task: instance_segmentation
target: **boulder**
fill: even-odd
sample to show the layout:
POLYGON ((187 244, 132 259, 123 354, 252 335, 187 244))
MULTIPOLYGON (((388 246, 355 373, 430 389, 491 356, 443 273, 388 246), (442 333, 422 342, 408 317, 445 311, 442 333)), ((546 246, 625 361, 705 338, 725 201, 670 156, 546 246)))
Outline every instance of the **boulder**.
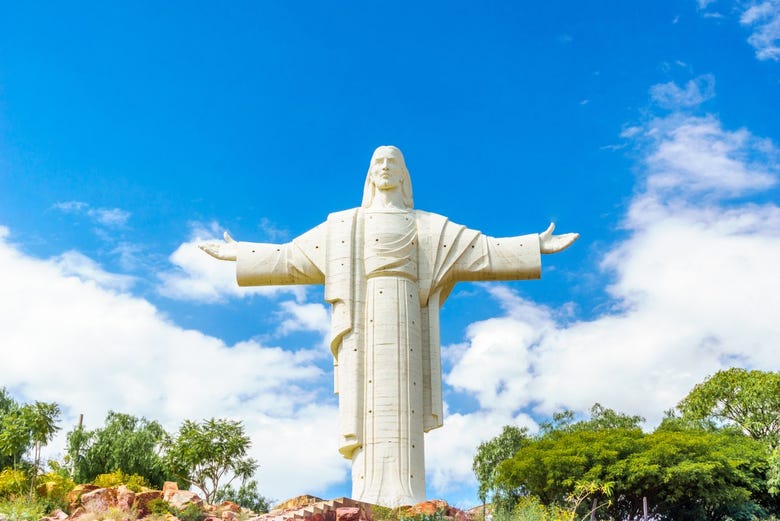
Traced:
POLYGON ((41 519, 41 521, 63 521, 69 517, 66 513, 59 509, 58 509, 51 513, 47 516, 41 519))
POLYGON ((86 510, 82 507, 80 506, 76 508, 76 509, 72 511, 70 517, 68 518, 72 521, 76 520, 80 517, 86 515, 86 510))
POLYGON ((238 514, 235 512, 228 510, 226 510, 222 512, 221 517, 222 521, 234 521, 238 518, 238 514))
POLYGON ((116 488, 101 488, 82 494, 80 498, 81 504, 87 512, 98 513, 105 512, 110 508, 117 506, 117 492, 116 488))
POLYGON ((129 512, 133 508, 135 501, 136 493, 124 485, 120 485, 117 489, 116 504, 118 508, 125 512, 129 512))
POLYGON ((299 509, 310 504, 324 501, 320 498, 309 495, 302 495, 287 500, 275 506, 272 510, 274 512, 278 511, 295 510, 299 509))
POLYGON ((140 492, 135 495, 135 505, 139 518, 147 516, 152 513, 151 512, 147 504, 154 499, 162 499, 163 492, 155 489, 150 491, 140 492))
POLYGON ((341 507, 336 509, 336 521, 365 521, 365 516, 362 515, 362 510, 357 507, 341 507))
POLYGON ((406 516, 425 515, 432 515, 438 512, 448 515, 449 506, 447 502, 443 500, 429 500, 417 504, 405 510, 406 516))
POLYGON ((80 499, 83 494, 99 489, 100 487, 90 484, 79 484, 74 487, 66 496, 69 506, 68 510, 72 512, 77 509, 80 505, 80 499))
POLYGON ((229 511, 239 514, 241 511, 241 506, 234 502, 230 501, 224 501, 218 505, 216 505, 215 510, 220 513, 227 511, 229 511))
POLYGON ((170 497, 174 494, 179 491, 177 482, 166 481, 163 486, 162 492, 162 496, 163 500, 168 501, 170 497))
POLYGON ((167 496, 163 492, 163 499, 170 505, 178 509, 182 509, 191 504, 195 504, 202 507, 203 501, 195 492, 183 490, 177 490, 177 491, 167 496))

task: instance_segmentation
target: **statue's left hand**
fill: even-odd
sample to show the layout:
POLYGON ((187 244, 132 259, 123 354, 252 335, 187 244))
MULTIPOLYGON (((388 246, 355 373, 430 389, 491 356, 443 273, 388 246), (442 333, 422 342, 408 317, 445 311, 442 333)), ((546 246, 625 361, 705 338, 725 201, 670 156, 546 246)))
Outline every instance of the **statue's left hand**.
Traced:
POLYGON ((552 222, 547 230, 539 234, 540 242, 540 249, 542 254, 550 254, 560 252, 568 247, 579 238, 579 233, 570 233, 558 235, 552 235, 556 225, 552 222))

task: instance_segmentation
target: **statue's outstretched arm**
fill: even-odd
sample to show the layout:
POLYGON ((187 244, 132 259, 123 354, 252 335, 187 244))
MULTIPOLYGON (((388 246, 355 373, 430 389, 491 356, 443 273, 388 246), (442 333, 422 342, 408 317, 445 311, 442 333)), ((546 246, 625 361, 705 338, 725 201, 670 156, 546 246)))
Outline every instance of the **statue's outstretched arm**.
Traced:
POLYGON ((544 254, 550 254, 560 252, 568 247, 579 238, 579 233, 571 233, 556 235, 552 235, 555 228, 555 223, 550 223, 548 229, 539 234, 540 244, 540 251, 544 254))
POLYGON ((237 243, 226 230, 224 233, 224 242, 214 240, 204 242, 198 245, 199 248, 211 256, 219 260, 236 261, 237 259, 237 243))

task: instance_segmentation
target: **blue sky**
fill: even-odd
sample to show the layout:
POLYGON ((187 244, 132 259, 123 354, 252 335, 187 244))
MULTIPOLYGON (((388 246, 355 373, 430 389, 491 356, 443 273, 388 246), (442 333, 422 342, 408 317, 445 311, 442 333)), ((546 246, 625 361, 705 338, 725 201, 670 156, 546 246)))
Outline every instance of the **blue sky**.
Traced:
MULTIPOLYGON (((88 428, 99 427, 109 409, 153 418, 174 430, 182 420, 222 416, 244 420, 253 439, 261 492, 278 500, 306 492, 329 498, 349 493, 347 464, 336 452, 335 399, 331 392, 331 362, 325 342, 329 320, 320 287, 238 289, 230 265, 207 258, 194 244, 229 230, 238 241, 285 242, 323 221, 330 212, 358 206, 369 158, 376 145, 393 144, 403 149, 412 177, 416 206, 497 237, 541 231, 553 220, 561 232, 581 232, 580 241, 562 254, 545 257, 541 281, 458 285, 442 311, 446 426, 427 436, 428 494, 465 507, 478 503, 470 464, 474 449, 508 423, 534 427, 561 407, 584 412, 595 402, 647 418, 649 429, 705 375, 735 365, 772 371, 780 368, 780 274, 780 208, 778 204, 780 116, 780 1, 681 0, 648 2, 458 2, 436 3, 188 2, 0 3, 0 383, 20 400, 58 401, 66 432, 82 412, 88 428)), ((65 446, 59 437, 49 449, 55 457, 65 446)))

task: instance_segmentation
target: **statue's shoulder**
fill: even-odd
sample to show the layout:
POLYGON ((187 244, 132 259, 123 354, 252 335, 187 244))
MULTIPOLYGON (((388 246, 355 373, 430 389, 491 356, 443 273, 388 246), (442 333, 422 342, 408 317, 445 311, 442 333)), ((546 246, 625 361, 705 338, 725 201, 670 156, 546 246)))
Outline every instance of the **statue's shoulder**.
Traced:
POLYGON ((421 210, 414 210, 415 216, 418 224, 424 224, 428 225, 443 224, 447 222, 448 218, 442 215, 434 213, 421 210))
POLYGON ((348 220, 353 219, 359 209, 360 208, 352 208, 350 209, 333 212, 328 215, 327 221, 334 223, 345 222, 348 220))

